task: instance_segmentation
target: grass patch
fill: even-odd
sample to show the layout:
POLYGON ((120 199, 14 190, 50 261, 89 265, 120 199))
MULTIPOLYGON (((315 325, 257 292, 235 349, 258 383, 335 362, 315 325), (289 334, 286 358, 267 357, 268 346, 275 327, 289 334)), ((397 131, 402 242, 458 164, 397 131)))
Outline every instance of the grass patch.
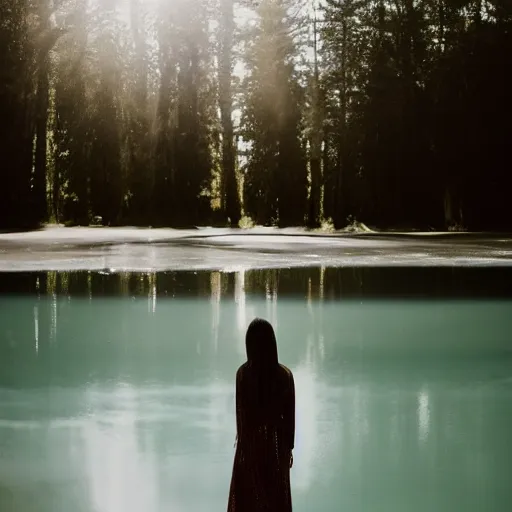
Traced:
POLYGON ((253 221, 250 217, 244 216, 240 219, 239 223, 239 227, 242 229, 249 229, 255 227, 255 225, 253 221))

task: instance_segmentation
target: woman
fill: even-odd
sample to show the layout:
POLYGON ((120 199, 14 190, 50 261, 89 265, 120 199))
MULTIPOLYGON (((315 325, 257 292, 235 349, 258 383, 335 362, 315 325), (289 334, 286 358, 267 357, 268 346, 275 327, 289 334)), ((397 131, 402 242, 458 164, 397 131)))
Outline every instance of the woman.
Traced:
POLYGON ((263 511, 290 512, 292 508, 290 485, 290 469, 293 464, 293 455, 295 428, 295 396, 293 375, 290 370, 278 362, 277 346, 274 331, 270 323, 261 319, 256 319, 251 322, 246 335, 247 362, 238 369, 236 377, 236 403, 237 443, 227 512, 242 512, 263 511))

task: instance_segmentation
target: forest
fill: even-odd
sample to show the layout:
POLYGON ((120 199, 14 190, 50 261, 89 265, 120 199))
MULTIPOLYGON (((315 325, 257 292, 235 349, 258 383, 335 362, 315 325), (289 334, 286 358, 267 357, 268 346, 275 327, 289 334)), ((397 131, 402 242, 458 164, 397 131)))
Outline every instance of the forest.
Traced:
POLYGON ((271 225, 343 228, 357 222, 381 229, 512 231, 509 184, 512 99, 512 0, 0 0, 0 230, 33 229, 46 223, 183 227, 204 225, 227 226, 271 225))

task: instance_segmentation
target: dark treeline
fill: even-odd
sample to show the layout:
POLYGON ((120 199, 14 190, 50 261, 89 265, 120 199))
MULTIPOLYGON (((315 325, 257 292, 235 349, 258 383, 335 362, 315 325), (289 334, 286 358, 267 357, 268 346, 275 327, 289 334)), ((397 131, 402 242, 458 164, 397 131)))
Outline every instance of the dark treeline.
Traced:
POLYGON ((324 0, 320 2, 281 0, 0 0, 0 229, 33 228, 45 222, 80 224, 178 226, 251 223, 318 227, 329 220, 339 229, 355 220, 383 228, 503 230, 512 229, 508 186, 511 99, 512 3, 508 0, 324 0))

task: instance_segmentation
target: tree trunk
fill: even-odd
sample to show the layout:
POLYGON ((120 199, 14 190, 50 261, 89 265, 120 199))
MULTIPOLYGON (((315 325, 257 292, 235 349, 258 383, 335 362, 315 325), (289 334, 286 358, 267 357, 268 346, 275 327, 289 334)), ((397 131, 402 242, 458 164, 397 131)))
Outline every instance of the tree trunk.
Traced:
POLYGON ((342 32, 341 65, 341 80, 339 96, 340 98, 340 123, 338 137, 338 166, 335 184, 335 215, 333 219, 336 229, 343 228, 346 221, 344 199, 344 183, 343 185, 346 159, 346 142, 347 120, 347 22, 344 17, 341 28, 342 32))
POLYGON ((238 226, 241 208, 235 167, 236 161, 236 149, 234 145, 234 133, 232 117, 233 100, 232 95, 232 56, 234 23, 233 0, 221 0, 221 9, 219 71, 219 103, 221 115, 222 135, 222 162, 221 185, 221 207, 232 226, 238 226))
POLYGON ((317 41, 317 22, 315 13, 314 26, 314 72, 312 98, 312 133, 310 143, 311 156, 310 162, 311 187, 309 204, 308 227, 313 228, 319 227, 320 223, 321 177, 321 172, 322 120, 318 62, 317 41))
POLYGON ((47 130, 49 99, 49 74, 48 70, 49 60, 47 55, 41 57, 39 64, 37 86, 36 109, 36 126, 35 130, 36 134, 33 181, 33 205, 34 209, 33 213, 35 222, 42 222, 46 221, 48 216, 46 187, 47 169, 47 130))

